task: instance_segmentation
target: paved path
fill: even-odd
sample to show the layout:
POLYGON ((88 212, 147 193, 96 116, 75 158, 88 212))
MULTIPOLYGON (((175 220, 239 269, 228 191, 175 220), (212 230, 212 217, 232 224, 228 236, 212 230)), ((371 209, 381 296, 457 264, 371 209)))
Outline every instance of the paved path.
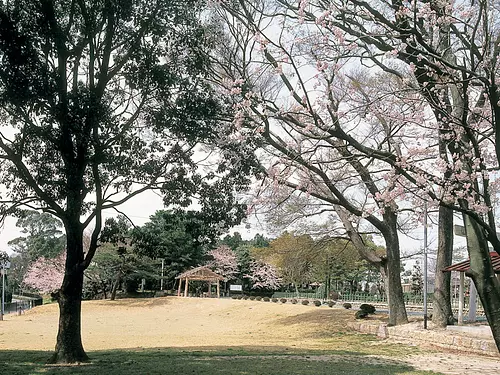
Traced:
POLYGON ((500 358, 487 357, 483 356, 476 356, 468 354, 461 354, 437 353, 435 354, 422 354, 408 357, 401 359, 417 369, 440 372, 449 375, 469 375, 473 373, 480 375, 500 375, 500 358))

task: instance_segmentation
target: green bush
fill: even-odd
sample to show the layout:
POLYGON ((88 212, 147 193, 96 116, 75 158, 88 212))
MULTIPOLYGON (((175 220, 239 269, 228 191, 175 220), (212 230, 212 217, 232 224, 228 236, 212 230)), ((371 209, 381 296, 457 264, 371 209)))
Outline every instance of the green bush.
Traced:
POLYGON ((248 295, 244 295, 242 298, 245 300, 246 300, 250 297, 248 295))
POLYGON ((343 306, 345 309, 350 309, 352 308, 352 304, 350 303, 344 303, 343 306))
POLYGON ((336 303, 335 301, 329 301, 328 304, 329 307, 333 307, 336 303))
POLYGON ((309 301, 307 300, 303 300, 301 303, 304 305, 308 305, 309 303, 309 301))
MULTIPOLYGON (((4 294, 5 299, 4 302, 7 303, 12 303, 12 297, 13 293, 10 291, 9 290, 5 290, 5 296, 4 294)), ((7 288, 7 284, 6 282, 6 286, 7 288)))
POLYGON ((292 305, 293 304, 297 304, 298 302, 298 300, 294 298, 294 299, 291 300, 292 305))
POLYGON ((285 298, 281 298, 280 301, 282 303, 286 303, 287 301, 287 299, 285 298))
POLYGON ((263 297, 263 301, 268 302, 270 301, 270 298, 266 296, 267 297, 263 297))
POLYGON ((368 317, 369 314, 366 311, 362 310, 358 310, 355 314, 355 318, 358 319, 363 319, 367 317, 368 317))
POLYGON ((330 297, 330 299, 334 300, 338 300, 340 296, 338 292, 336 291, 331 291, 329 295, 330 297))
POLYGON ((235 295, 234 295, 230 297, 233 299, 237 299, 239 297, 235 295))
POLYGON ((257 296, 256 298, 255 296, 255 300, 260 301, 262 300, 262 297, 261 296, 257 296))
POLYGON ((320 303, 322 302, 318 300, 314 300, 313 302, 315 306, 320 307, 322 303, 320 303))
POLYGON ((361 304, 360 306, 360 310, 366 312, 368 314, 374 314, 376 310, 374 306, 370 304, 361 304))
POLYGON ((277 303, 278 302, 278 298, 272 298, 272 302, 277 303))
POLYGON ((255 300, 255 296, 250 296, 249 299, 251 300, 255 300))

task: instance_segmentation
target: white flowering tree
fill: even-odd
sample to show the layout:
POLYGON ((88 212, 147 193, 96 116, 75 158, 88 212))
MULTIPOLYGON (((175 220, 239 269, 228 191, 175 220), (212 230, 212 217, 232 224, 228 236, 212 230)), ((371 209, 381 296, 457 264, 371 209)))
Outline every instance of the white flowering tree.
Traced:
POLYGON ((238 266, 237 257, 235 253, 228 245, 222 245, 218 247, 209 251, 208 255, 211 259, 205 264, 211 269, 218 274, 224 277, 224 281, 226 282, 232 279, 238 272, 238 266))
POLYGON ((278 0, 271 5, 265 1, 238 1, 224 4, 239 25, 246 25, 251 32, 249 39, 261 50, 249 53, 252 43, 241 43, 238 67, 223 71, 232 76, 230 90, 241 86, 240 118, 257 117, 255 131, 260 131, 277 159, 270 174, 277 183, 346 209, 350 214, 369 222, 383 234, 386 241, 388 268, 394 278, 399 277, 399 268, 391 267, 398 256, 395 242, 404 210, 422 211, 424 203, 439 210, 442 247, 451 248, 453 222, 451 212, 459 212, 465 225, 472 277, 476 285, 497 345, 500 349, 500 283, 494 276, 487 243, 500 253, 500 246, 493 210, 499 182, 490 171, 498 169, 500 158, 500 94, 498 90, 500 39, 499 9, 495 1, 467 2, 439 1, 278 0), (368 66, 370 74, 364 77, 356 73, 368 66), (357 193, 350 189, 357 178, 357 193))
POLYGON ((252 287, 250 288, 254 289, 277 290, 281 285, 281 279, 278 274, 276 268, 269 264, 259 260, 255 260, 250 263, 250 273, 244 276, 249 279, 251 283, 252 287))
MULTIPOLYGON (((386 128, 375 122, 359 127, 359 111, 348 99, 358 93, 350 77, 340 73, 344 60, 352 51, 336 42, 335 35, 319 35, 311 25, 302 25, 297 18, 289 17, 281 6, 264 1, 242 2, 237 4, 222 2, 224 9, 219 15, 227 30, 225 47, 233 45, 234 54, 220 54, 220 83, 234 99, 235 122, 243 138, 258 135, 262 139, 263 162, 267 164, 267 180, 259 185, 255 206, 264 206, 286 224, 296 221, 298 215, 305 217, 319 216, 337 236, 348 236, 364 259, 376 266, 384 277, 387 287, 391 324, 402 324, 408 322, 400 277, 400 250, 398 220, 402 214, 397 203, 405 198, 404 188, 383 162, 353 148, 350 144, 360 138, 368 142, 366 150, 393 150, 397 145, 391 134, 408 120, 395 114, 399 112, 395 100, 386 104, 393 117, 386 116, 386 128), (363 231, 378 232, 385 241, 386 255, 382 257, 363 241, 363 231)), ((419 111, 419 102, 403 111, 408 118, 419 111)), ((387 90, 395 88, 398 82, 387 82, 387 90)))
POLYGON ((63 252, 55 258, 49 258, 41 257, 30 264, 23 279, 23 284, 35 290, 44 294, 56 293, 60 288, 63 281, 65 270, 66 252, 63 252))

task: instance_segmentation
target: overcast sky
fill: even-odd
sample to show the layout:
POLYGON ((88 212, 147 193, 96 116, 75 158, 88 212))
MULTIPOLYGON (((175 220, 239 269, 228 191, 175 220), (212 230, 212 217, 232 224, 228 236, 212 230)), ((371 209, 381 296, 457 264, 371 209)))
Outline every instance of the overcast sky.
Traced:
MULTIPOLYGON (((124 204, 118 207, 119 210, 127 215, 133 222, 136 226, 141 226, 150 220, 148 218, 158 210, 164 209, 161 197, 151 191, 147 191, 124 204)), ((7 244, 11 240, 22 235, 19 228, 15 226, 17 219, 12 217, 6 219, 4 226, 0 230, 0 250, 6 251, 10 254, 12 252, 7 244)), ((246 228, 246 224, 242 224, 230 230, 230 234, 236 231, 240 233, 244 239, 252 239, 257 233, 266 234, 263 226, 254 218, 250 218, 250 228, 246 228)), ((111 217, 115 217, 120 214, 113 210, 108 210, 103 213, 104 218, 111 217)))

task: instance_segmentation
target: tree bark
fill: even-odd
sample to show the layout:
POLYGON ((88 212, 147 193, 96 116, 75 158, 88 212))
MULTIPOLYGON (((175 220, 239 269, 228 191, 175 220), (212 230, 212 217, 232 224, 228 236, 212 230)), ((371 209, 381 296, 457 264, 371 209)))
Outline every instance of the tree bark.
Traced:
POLYGON ((58 302, 60 311, 59 326, 55 351, 50 361, 52 363, 74 363, 87 361, 88 357, 84 350, 81 337, 81 299, 83 283, 83 272, 77 272, 65 275, 63 285, 58 294, 58 302))
POLYGON ((120 283, 121 279, 121 277, 118 277, 113 284, 110 296, 110 300, 113 301, 115 300, 118 287, 120 283))
POLYGON ((387 258, 386 264, 388 289, 387 289, 389 312, 389 325, 396 325, 408 323, 408 319, 404 301, 403 291, 401 283, 401 265, 399 241, 396 224, 396 215, 388 210, 384 214, 384 222, 388 224, 387 233, 383 233, 386 244, 387 258))
POLYGON ((500 352, 500 283, 494 273, 489 252, 488 242, 480 225, 468 215, 464 214, 463 218, 465 226, 467 245, 470 261, 470 274, 475 285, 481 301, 497 347, 500 352))
POLYGON ((363 240, 349 219, 349 216, 343 208, 337 207, 336 211, 343 224, 350 239, 362 258, 379 268, 384 279, 389 309, 389 325, 395 325, 408 323, 408 320, 405 306, 400 274, 401 270, 400 257, 400 249, 397 228, 397 217, 390 207, 385 209, 383 216, 384 230, 382 232, 386 245, 386 258, 382 259, 373 250, 366 247, 363 240))
POLYGON ((60 313, 59 320, 59 325, 56 344, 55 351, 50 361, 52 363, 75 363, 88 361, 88 357, 84 350, 81 337, 81 306, 84 275, 84 270, 81 266, 84 257, 83 246, 83 231, 78 219, 65 222, 65 226, 67 238, 67 255, 65 269, 65 274, 62 285, 58 293, 58 301, 60 313))
POLYGON ((432 321, 438 327, 442 328, 448 325, 454 324, 454 319, 451 304, 451 272, 442 272, 443 269, 451 265, 453 252, 453 210, 441 206, 439 209, 438 236, 438 241, 435 276, 435 285, 433 298, 432 321))

